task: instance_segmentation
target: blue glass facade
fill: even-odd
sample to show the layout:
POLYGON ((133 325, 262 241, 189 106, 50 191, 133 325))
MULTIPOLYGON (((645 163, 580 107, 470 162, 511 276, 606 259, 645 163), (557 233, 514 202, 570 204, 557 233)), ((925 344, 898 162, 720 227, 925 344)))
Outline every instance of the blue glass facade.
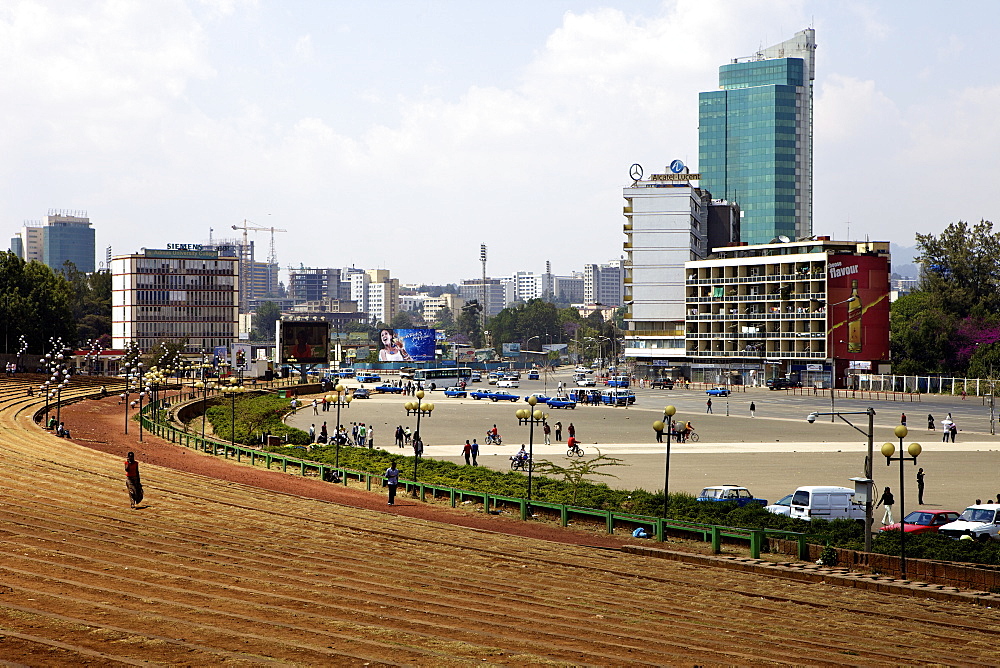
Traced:
POLYGON ((55 271, 61 271, 66 261, 73 262, 79 271, 87 273, 95 272, 95 231, 88 223, 68 222, 50 222, 43 229, 43 263, 55 271))
POLYGON ((808 105, 809 95, 802 58, 780 58, 729 64, 721 67, 719 75, 720 90, 702 93, 699 97, 699 159, 700 185, 711 192, 713 197, 738 203, 742 211, 741 240, 753 244, 766 243, 781 234, 793 239, 812 227, 803 194, 811 185, 809 181, 811 147, 800 146, 801 142, 811 141, 811 119, 808 105))

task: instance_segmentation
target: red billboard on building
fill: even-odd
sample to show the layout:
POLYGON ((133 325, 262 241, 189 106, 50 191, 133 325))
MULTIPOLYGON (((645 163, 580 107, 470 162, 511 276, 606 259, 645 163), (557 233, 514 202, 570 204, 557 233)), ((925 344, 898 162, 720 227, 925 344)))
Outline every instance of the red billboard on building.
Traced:
POLYGON ((828 318, 830 328, 828 332, 828 350, 832 351, 832 357, 841 360, 854 360, 883 361, 889 359, 889 263, 886 257, 864 255, 860 256, 831 255, 827 266, 828 318))

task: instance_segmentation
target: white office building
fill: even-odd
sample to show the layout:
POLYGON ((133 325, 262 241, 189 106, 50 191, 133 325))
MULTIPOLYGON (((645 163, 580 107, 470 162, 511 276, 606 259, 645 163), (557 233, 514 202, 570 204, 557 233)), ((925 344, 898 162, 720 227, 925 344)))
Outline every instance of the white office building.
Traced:
POLYGON ((624 248, 626 252, 624 301, 629 307, 626 317, 625 356, 636 362, 636 368, 644 375, 661 375, 670 368, 673 376, 683 362, 685 355, 685 262, 706 258, 708 251, 707 244, 710 195, 694 186, 686 179, 677 180, 678 175, 651 174, 648 180, 639 180, 624 189, 626 223, 624 229, 627 239, 624 248))
POLYGON ((230 346, 238 335, 238 259, 220 257, 218 250, 180 249, 144 249, 143 253, 114 257, 111 262, 112 286, 112 347, 121 350, 130 341, 135 341, 142 351, 148 351, 161 342, 185 343, 185 353, 199 354, 219 346, 230 346))

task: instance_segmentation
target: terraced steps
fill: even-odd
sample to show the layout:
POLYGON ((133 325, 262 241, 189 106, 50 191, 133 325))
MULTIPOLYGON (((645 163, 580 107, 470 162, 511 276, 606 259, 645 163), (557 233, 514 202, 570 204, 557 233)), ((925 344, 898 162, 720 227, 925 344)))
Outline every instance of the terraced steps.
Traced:
MULTIPOLYGON (((138 511, 128 509, 121 459, 57 438, 34 425, 30 417, 39 403, 0 385, 0 634, 0 658, 28 664, 115 663, 370 665, 566 664, 581 665, 635 665, 767 663, 858 665, 893 662, 996 665, 993 637, 1000 624, 995 611, 795 583, 631 555, 619 551, 524 538, 323 501, 181 471, 141 464, 148 499, 138 511), (897 637, 899 625, 907 627, 904 643, 897 637)), ((147 435, 146 449, 175 447, 147 435)))

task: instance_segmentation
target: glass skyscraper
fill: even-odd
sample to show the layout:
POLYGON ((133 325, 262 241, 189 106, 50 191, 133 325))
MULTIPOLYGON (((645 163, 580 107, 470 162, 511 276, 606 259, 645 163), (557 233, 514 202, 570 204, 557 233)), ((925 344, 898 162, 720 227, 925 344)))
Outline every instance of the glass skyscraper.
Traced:
POLYGON ((85 215, 68 215, 62 212, 54 212, 46 217, 46 225, 42 228, 43 239, 42 262, 55 271, 63 271, 66 260, 72 262, 79 271, 86 273, 95 272, 95 231, 91 226, 89 218, 85 215))
POLYGON ((805 29, 786 42, 762 50, 750 57, 737 59, 719 69, 719 90, 701 93, 699 97, 699 158, 700 186, 710 191, 713 197, 737 203, 742 211, 741 240, 751 244, 768 243, 780 235, 793 239, 812 235, 812 160, 813 88, 815 57, 815 30, 805 29))

